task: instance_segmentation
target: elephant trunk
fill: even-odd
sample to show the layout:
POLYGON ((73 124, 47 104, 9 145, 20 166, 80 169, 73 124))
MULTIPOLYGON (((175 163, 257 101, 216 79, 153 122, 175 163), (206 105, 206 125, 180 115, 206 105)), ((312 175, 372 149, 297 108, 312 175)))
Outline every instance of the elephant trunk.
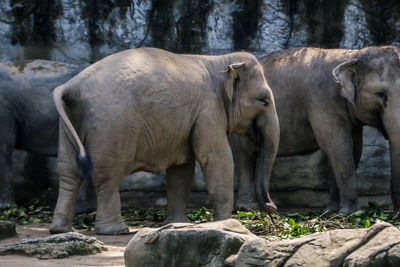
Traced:
POLYGON ((260 114, 255 120, 257 131, 258 149, 255 174, 255 182, 256 198, 261 207, 270 214, 275 213, 278 209, 270 197, 269 190, 270 178, 273 165, 278 150, 280 129, 279 128, 279 123, 274 103, 272 103, 268 108, 267 112, 260 114))
POLYGON ((399 131, 397 137, 393 137, 389 135, 390 152, 391 162, 391 194, 392 202, 396 211, 400 211, 400 155, 400 133, 399 131))
POLYGON ((385 130, 386 134, 389 140, 390 153, 391 163, 391 196, 393 205, 396 211, 400 211, 400 148, 400 120, 399 116, 400 112, 397 108, 389 110, 390 106, 387 111, 382 117, 383 126, 385 130))

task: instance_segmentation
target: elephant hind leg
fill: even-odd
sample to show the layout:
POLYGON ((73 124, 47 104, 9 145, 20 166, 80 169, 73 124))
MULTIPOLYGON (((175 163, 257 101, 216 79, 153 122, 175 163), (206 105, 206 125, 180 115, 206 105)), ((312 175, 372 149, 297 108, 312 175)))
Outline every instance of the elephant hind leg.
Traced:
POLYGON ((97 208, 95 228, 96 234, 105 235, 111 235, 127 233, 129 232, 129 228, 121 218, 121 206, 119 190, 120 181, 123 179, 124 175, 119 167, 108 167, 102 166, 101 168, 97 167, 94 168, 92 176, 94 187, 95 185, 97 200, 97 208))
POLYGON ((95 189, 93 184, 92 179, 84 179, 80 187, 76 203, 75 204, 75 213, 78 214, 86 212, 91 212, 96 210, 96 200, 95 189))
POLYGON ((167 200, 168 198, 168 215, 166 219, 162 224, 166 224, 176 222, 190 222, 185 213, 187 203, 189 199, 191 189, 193 180, 195 166, 195 162, 191 162, 181 165, 174 165, 167 169, 166 172, 167 200))
POLYGON ((74 209, 74 205, 78 192, 81 182, 80 177, 76 173, 72 172, 68 173, 63 171, 59 169, 60 177, 59 193, 57 202, 52 222, 49 230, 51 234, 63 233, 72 231, 72 225, 74 209))

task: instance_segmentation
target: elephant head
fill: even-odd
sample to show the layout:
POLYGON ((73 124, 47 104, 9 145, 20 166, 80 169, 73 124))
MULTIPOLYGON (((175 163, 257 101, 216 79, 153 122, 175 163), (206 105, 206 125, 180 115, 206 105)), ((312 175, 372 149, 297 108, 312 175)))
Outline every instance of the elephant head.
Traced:
POLYGON ((248 136, 257 144, 257 154, 255 174, 255 185, 256 198, 260 206, 266 211, 271 214, 276 212, 277 208, 271 199, 269 193, 269 182, 273 164, 275 160, 278 149, 280 132, 279 123, 274 101, 273 94, 264 76, 262 67, 256 60, 251 67, 244 63, 234 64, 227 66, 225 75, 228 75, 225 85, 225 92, 224 103, 230 103, 225 105, 230 123, 229 131, 248 136), (238 122, 237 118, 244 118, 238 122))
POLYGON ((359 124, 372 126, 378 128, 384 136, 389 141, 390 149, 392 177, 391 182, 391 193, 393 204, 397 211, 400 207, 400 104, 400 54, 398 48, 391 46, 383 47, 369 47, 359 50, 356 57, 337 66, 332 73, 336 82, 340 85, 340 95, 346 99, 348 103, 350 113, 354 121, 359 124))

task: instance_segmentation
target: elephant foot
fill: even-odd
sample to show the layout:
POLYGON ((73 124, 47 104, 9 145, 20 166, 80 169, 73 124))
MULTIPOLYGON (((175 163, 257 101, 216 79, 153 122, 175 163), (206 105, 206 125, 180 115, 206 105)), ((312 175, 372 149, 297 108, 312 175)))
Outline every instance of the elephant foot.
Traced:
POLYGON ((324 212, 324 214, 328 216, 338 213, 338 212, 340 208, 338 204, 334 203, 329 203, 324 212))
POLYGON ((101 235, 117 235, 130 234, 129 229, 129 228, 123 221, 119 221, 114 223, 100 224, 96 222, 95 227, 96 234, 101 235))
POLYGON ((260 208, 259 204, 255 201, 242 201, 238 200, 236 204, 237 211, 238 210, 246 210, 250 211, 255 210, 259 210, 260 208))
POLYGON ((69 221, 61 216, 54 216, 52 222, 50 226, 49 231, 52 234, 57 234, 61 233, 72 232, 73 230, 72 225, 69 223, 67 222, 69 221))
POLYGON ((193 223, 186 217, 188 216, 174 216, 176 217, 171 216, 167 216, 167 217, 161 224, 161 225, 165 225, 173 223, 193 223))
POLYGON ((214 214, 213 221, 218 221, 230 219, 232 218, 232 214, 231 213, 229 214, 214 214))
POLYGON ((338 214, 345 215, 351 214, 360 210, 361 209, 357 206, 353 206, 355 207, 345 207, 341 208, 338 212, 338 214))

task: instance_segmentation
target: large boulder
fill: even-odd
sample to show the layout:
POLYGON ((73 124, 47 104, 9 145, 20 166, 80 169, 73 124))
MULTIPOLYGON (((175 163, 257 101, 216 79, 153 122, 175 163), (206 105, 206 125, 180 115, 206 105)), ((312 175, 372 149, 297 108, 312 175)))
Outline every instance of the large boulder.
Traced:
POLYGON ((269 242, 263 239, 259 238, 251 240, 245 243, 239 252, 235 266, 327 266, 335 267, 336 266, 380 266, 391 267, 400 266, 400 231, 395 227, 387 223, 378 223, 367 229, 342 229, 313 234, 289 241, 269 242))
POLYGON ((16 231, 16 227, 14 222, 10 221, 6 221, 0 220, 0 240, 3 239, 13 237, 17 235, 16 231))
POLYGON ((170 224, 160 228, 143 228, 134 236, 128 244, 125 251, 125 265, 129 267, 138 266, 197 266, 222 266, 229 263, 225 261, 231 256, 237 254, 242 245, 247 241, 258 237, 250 233, 239 221, 232 219, 229 220, 200 224, 180 223, 170 224))
POLYGON ((192 224, 172 224, 159 228, 143 228, 131 239, 126 248, 124 257, 126 266, 259 266, 346 266, 400 266, 400 230, 388 223, 378 223, 367 229, 341 229, 318 233, 287 241, 270 241, 254 236, 236 220, 230 219, 223 221, 196 225, 192 224))
POLYGON ((19 254, 36 257, 40 259, 48 259, 63 258, 75 255, 87 255, 99 253, 105 250, 104 244, 93 237, 86 236, 75 232, 69 232, 69 233, 53 235, 45 238, 25 239, 20 242, 13 243, 8 245, 0 246, 0 255, 19 254))

